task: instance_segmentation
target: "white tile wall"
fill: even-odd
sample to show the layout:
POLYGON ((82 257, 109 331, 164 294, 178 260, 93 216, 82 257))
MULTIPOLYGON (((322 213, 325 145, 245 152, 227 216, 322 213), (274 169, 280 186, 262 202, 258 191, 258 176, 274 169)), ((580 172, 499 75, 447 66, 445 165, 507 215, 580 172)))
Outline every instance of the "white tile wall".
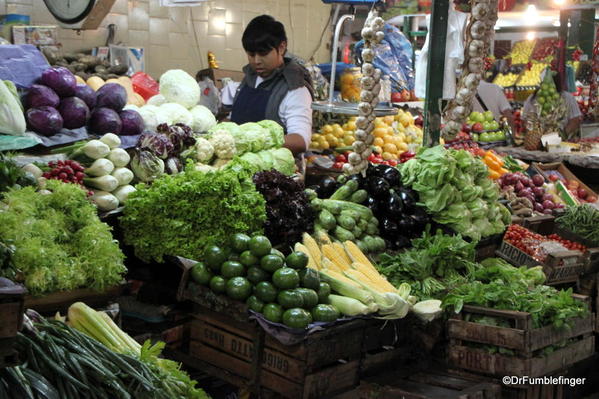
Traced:
MULTIPOLYGON (((206 51, 214 51, 221 68, 239 70, 247 61, 241 45, 241 36, 246 25, 254 17, 264 13, 272 15, 286 26, 290 51, 301 57, 309 57, 319 40, 332 6, 323 4, 321 0, 212 0, 197 7, 181 8, 167 8, 159 6, 159 0, 117 0, 111 11, 98 30, 79 32, 59 28, 59 39, 66 51, 83 51, 105 43, 107 35, 106 27, 110 22, 117 25, 116 41, 146 48, 146 71, 156 77, 166 70, 172 68, 181 68, 193 75, 200 69, 207 67, 206 51), (226 8, 226 34, 222 36, 209 36, 208 15, 211 8, 226 8)), ((9 13, 29 14, 34 24, 57 24, 40 0, 0 0, 0 14, 9 13)), ((331 32, 327 32, 323 44, 315 57, 317 62, 327 62, 330 56, 326 44, 330 42, 331 32)))

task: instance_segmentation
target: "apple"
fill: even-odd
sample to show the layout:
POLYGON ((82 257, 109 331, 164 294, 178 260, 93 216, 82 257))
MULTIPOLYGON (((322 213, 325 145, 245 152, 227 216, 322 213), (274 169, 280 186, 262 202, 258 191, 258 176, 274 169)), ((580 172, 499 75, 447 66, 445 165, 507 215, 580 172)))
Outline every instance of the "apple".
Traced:
POLYGON ((483 124, 479 122, 473 124, 471 130, 474 132, 478 132, 478 133, 483 131, 484 129, 485 131, 483 124))
POLYGON ((489 133, 485 132, 479 135, 479 140, 482 142, 489 142, 491 138, 489 137, 489 133))
POLYGON ((481 123, 485 121, 485 119, 482 113, 475 111, 470 114, 470 119, 474 122, 479 122, 481 123))
POLYGON ((578 189, 577 193, 579 198, 584 199, 588 196, 588 193, 586 189, 582 188, 578 188, 578 189))
POLYGON ((483 117, 484 115, 484 120, 488 122, 494 121, 494 117, 493 112, 488 110, 484 112, 483 117))
POLYGON ((402 102, 402 97, 401 93, 397 92, 393 92, 391 95, 391 101, 394 102, 402 102))
POLYGON ((553 173, 549 174, 549 179, 551 182, 555 182, 560 179, 559 178, 556 174, 553 173))
POLYGON ((474 133, 470 136, 472 136, 472 140, 476 142, 480 141, 479 140, 479 134, 475 133, 474 133))
POLYGON ((468 124, 464 123, 463 125, 462 123, 462 131, 466 133, 470 133, 471 129, 471 126, 468 124))
POLYGON ((496 121, 494 120, 490 122, 491 128, 490 130, 498 130, 499 128, 499 123, 496 121))
POLYGON ((489 122, 486 121, 482 123, 483 125, 484 130, 489 131, 493 130, 492 128, 492 124, 493 123, 489 122))

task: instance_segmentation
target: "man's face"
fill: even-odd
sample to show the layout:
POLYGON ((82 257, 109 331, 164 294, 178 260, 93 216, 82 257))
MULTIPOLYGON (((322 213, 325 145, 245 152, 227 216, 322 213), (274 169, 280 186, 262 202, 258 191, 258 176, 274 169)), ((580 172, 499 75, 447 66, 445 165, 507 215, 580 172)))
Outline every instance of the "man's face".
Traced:
POLYGON ((285 53, 286 43, 282 42, 277 49, 274 48, 269 51, 263 52, 246 52, 248 58, 248 62, 260 77, 265 78, 269 76, 272 72, 283 64, 283 54, 285 53))

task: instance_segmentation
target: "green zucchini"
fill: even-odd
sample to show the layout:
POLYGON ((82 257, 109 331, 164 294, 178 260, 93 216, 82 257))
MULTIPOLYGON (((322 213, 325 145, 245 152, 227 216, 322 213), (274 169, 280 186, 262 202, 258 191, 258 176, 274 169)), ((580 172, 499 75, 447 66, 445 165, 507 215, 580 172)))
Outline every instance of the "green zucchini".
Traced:
POLYGON ((351 195, 349 199, 350 201, 355 203, 362 204, 367 199, 368 195, 367 191, 362 189, 356 191, 351 195))
POLYGON ((336 220, 333 214, 326 209, 324 209, 320 211, 318 218, 318 222, 327 230, 333 229, 334 228, 336 224, 336 220))
POLYGON ((353 218, 343 214, 343 211, 342 214, 337 217, 337 223, 342 227, 348 230, 352 230, 356 227, 356 223, 354 219, 353 218))
POLYGON ((359 183, 355 180, 348 180, 344 185, 339 188, 331 195, 330 199, 335 200, 348 200, 357 189, 358 191, 359 183))

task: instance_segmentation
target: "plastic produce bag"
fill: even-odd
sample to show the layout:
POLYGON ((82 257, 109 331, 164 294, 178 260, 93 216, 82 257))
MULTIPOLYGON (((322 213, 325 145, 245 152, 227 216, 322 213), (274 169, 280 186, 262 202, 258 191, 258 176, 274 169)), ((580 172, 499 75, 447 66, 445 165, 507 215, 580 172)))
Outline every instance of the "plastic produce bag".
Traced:
MULTIPOLYGON (((397 27, 385 23, 384 33, 386 34, 384 40, 374 48, 375 56, 373 63, 375 67, 381 69, 382 75, 390 76, 392 91, 399 92, 406 89, 409 90, 414 90, 415 77, 412 65, 412 46, 409 41, 397 27)), ((356 44, 355 53, 360 54, 365 42, 361 41, 356 44)))
POLYGON ((198 83, 200 88, 201 95, 199 104, 204 106, 208 108, 213 114, 217 115, 221 106, 221 102, 219 92, 214 83, 210 78, 205 77, 198 83))
MULTIPOLYGON (((449 5, 448 20, 445 56, 443 98, 452 98, 455 96, 456 82, 456 74, 455 72, 464 60, 464 32, 469 14, 455 11, 453 5, 449 5)), ((427 34, 425 42, 421 51, 416 60, 415 94, 419 98, 424 98, 426 95, 426 86, 428 58, 428 54, 430 43, 430 35, 427 34)), ((430 31, 430 13, 426 18, 429 33, 430 31)))

